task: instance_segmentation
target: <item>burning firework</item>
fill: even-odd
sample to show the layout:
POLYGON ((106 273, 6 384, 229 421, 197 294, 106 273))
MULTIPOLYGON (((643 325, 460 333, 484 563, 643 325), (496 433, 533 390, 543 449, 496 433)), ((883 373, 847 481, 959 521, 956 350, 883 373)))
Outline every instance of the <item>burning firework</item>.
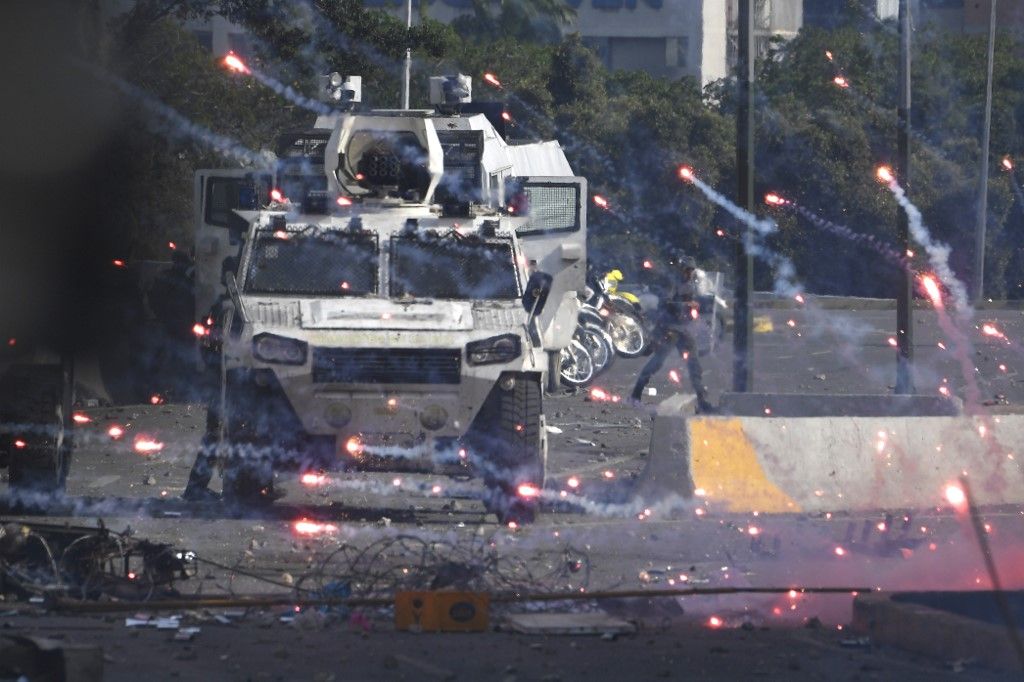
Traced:
POLYGON ((687 166, 683 165, 678 170, 679 177, 685 181, 689 182, 694 180, 695 176, 692 167, 687 166))
POLYGON ((765 195, 764 200, 766 204, 776 206, 780 206, 788 204, 789 202, 776 193, 769 193, 765 195))
POLYGON ((485 72, 483 75, 483 80, 490 85, 501 90, 503 86, 500 81, 493 72, 485 72))
POLYGON ((1002 168, 1006 171, 1013 171, 1014 167, 1013 161, 1009 156, 1005 156, 1001 161, 1002 168))
POLYGON ((841 76, 837 76, 833 78, 833 83, 837 86, 841 88, 846 89, 850 87, 850 85, 848 81, 845 77, 841 76))
POLYGON ((608 210, 609 208, 609 203, 607 199, 600 195, 593 195, 593 201, 595 205, 603 209, 608 210))
POLYGON ((230 70, 242 74, 249 75, 252 73, 248 66, 233 52, 228 52, 222 60, 223 65, 230 70))
POLYGON ((84 424, 91 423, 92 419, 87 415, 81 412, 77 412, 73 414, 73 421, 77 424, 84 424))
POLYGON ((328 477, 324 474, 311 472, 308 472, 301 475, 300 480, 301 484, 310 487, 316 487, 325 485, 328 481, 328 477))
POLYGON ((109 427, 107 431, 108 434, 112 439, 117 440, 121 438, 124 434, 124 428, 118 425, 114 424, 109 427))
POLYGON ((933 276, 929 275, 923 275, 920 279, 922 287, 934 306, 938 308, 942 306, 943 302, 941 289, 933 276))
POLYGON ((292 527, 295 533, 301 536, 314 536, 338 532, 338 526, 329 523, 314 521, 303 518, 293 522, 292 527))
POLYGON ((149 436, 139 434, 134 441, 134 447, 135 451, 141 454, 150 454, 158 452, 164 448, 164 444, 149 436))
POLYGON ((948 484, 944 491, 944 496, 948 503, 958 511, 963 511, 966 507, 967 497, 962 487, 956 484, 948 484))

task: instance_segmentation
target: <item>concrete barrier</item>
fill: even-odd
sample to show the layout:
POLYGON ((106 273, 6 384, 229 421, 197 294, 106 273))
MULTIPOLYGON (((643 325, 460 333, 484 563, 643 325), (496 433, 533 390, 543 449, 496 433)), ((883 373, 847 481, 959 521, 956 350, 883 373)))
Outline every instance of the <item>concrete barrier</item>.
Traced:
MULTIPOLYGON (((654 420, 648 464, 639 484, 639 493, 649 499, 670 493, 704 497, 715 507, 724 511, 777 513, 926 508, 944 505, 944 489, 966 471, 975 482, 972 491, 980 504, 1024 504, 1024 414, 987 417, 943 416, 754 416, 685 416, 673 405, 666 405, 654 420)), ((868 401, 857 399, 848 404, 868 407, 868 401)), ((886 413, 886 406, 876 406, 868 412, 886 413)), ((908 403, 897 399, 895 406, 904 409, 908 403)))

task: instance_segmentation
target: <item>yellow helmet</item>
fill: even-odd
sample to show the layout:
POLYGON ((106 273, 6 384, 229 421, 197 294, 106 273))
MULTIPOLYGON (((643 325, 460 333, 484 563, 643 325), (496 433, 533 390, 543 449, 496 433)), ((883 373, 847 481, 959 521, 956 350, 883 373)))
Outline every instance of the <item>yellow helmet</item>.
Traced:
POLYGON ((606 274, 605 279, 610 281, 619 282, 623 281, 624 277, 623 273, 618 269, 614 269, 606 274))

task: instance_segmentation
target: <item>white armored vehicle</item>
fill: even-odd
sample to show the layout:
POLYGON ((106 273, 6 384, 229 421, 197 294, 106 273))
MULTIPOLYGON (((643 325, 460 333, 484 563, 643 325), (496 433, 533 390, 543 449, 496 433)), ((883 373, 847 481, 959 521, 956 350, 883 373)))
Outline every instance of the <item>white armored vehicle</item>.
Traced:
POLYGON ((556 358, 572 337, 585 270, 586 182, 574 176, 557 142, 509 144, 502 138, 500 110, 469 114, 468 104, 466 76, 433 78, 435 110, 352 111, 318 119, 315 149, 323 151, 321 169, 277 173, 286 188, 270 188, 264 207, 228 212, 230 198, 268 192, 258 173, 203 171, 196 177, 201 217, 197 235, 197 311, 213 304, 214 278, 225 282, 220 329, 223 388, 218 420, 226 493, 244 500, 270 494, 275 468, 404 468, 473 471, 485 480, 488 506, 505 520, 530 520, 544 484, 546 449, 542 396, 556 358))

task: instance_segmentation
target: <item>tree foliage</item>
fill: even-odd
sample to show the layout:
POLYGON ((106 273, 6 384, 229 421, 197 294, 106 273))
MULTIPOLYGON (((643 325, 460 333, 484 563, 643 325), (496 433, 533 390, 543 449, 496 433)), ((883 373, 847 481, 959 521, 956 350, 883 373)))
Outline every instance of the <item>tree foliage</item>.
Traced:
MULTIPOLYGON (((555 40, 541 29, 552 11, 546 2, 477 3, 475 12, 451 27, 427 20, 412 29, 386 12, 366 9, 358 0, 145 0, 120 24, 133 29, 110 54, 124 55, 119 71, 194 119, 256 148, 270 143, 277 132, 311 118, 251 83, 228 76, 164 18, 219 12, 244 25, 256 38, 259 68, 313 96, 316 75, 334 71, 362 74, 367 104, 393 107, 399 100, 400 59, 408 46, 416 53, 413 104, 426 102, 426 76, 459 71, 474 76, 475 99, 502 99, 513 118, 512 139, 558 138, 577 173, 588 178, 592 192, 606 197, 611 210, 591 209, 592 254, 599 263, 636 271, 641 260, 669 249, 685 249, 710 266, 728 269, 734 236, 741 227, 678 180, 676 170, 682 162, 694 166, 704 180, 728 196, 735 194, 734 87, 730 78, 701 90, 697 81, 656 79, 641 73, 608 71, 577 35, 555 40), (488 71, 498 74, 504 88, 491 89, 480 76, 488 71)), ((758 64, 756 120, 757 192, 776 190, 824 218, 893 245, 897 208, 890 194, 874 180, 874 168, 896 157, 896 28, 853 12, 833 31, 805 28, 794 41, 773 44, 770 56, 758 64), (852 85, 842 90, 832 81, 839 74, 852 85)), ((985 51, 984 37, 921 32, 915 36, 911 194, 936 236, 954 247, 953 267, 967 278, 972 257, 985 51)), ((988 293, 993 296, 1024 295, 1024 208, 1016 204, 1009 175, 997 169, 1001 155, 1021 152, 1024 114, 1024 46, 1020 37, 1002 35, 997 46, 989 208, 988 293)), ((823 232, 791 212, 781 212, 772 245, 794 260, 800 278, 811 291, 886 296, 891 292, 894 267, 875 252, 823 232)), ((180 179, 156 184, 188 197, 189 168, 214 161, 197 147, 139 138, 124 147, 145 146, 152 158, 125 152, 124 182, 136 183, 141 197, 145 182, 180 174, 180 179), (134 172, 147 163, 153 172, 134 172)), ((162 209, 140 200, 136 220, 143 223, 165 214, 187 229, 186 211, 162 209)), ((770 286, 771 274, 761 265, 757 283, 770 286)))

